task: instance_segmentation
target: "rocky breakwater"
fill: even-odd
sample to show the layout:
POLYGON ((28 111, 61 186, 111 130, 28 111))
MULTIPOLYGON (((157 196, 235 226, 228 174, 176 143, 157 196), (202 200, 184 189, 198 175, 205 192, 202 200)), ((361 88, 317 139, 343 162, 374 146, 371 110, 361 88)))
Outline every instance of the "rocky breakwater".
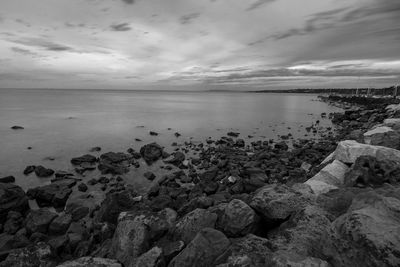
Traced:
POLYGON ((131 148, 124 152, 107 152, 98 157, 88 154, 71 160, 75 172, 56 171, 51 177, 48 184, 25 192, 13 183, 14 179, 4 179, 10 183, 0 183, 0 231, 0 266, 147 266, 151 267, 180 266, 400 266, 400 152, 389 139, 396 135, 382 135, 382 130, 370 132, 381 127, 387 127, 396 133, 400 128, 396 105, 387 109, 362 107, 331 116, 339 128, 338 136, 326 132, 326 138, 318 140, 296 140, 289 149, 286 137, 278 141, 256 141, 249 143, 240 138, 240 133, 230 133, 218 140, 207 139, 205 143, 186 142, 174 145, 175 151, 168 153, 157 143, 146 144, 137 152, 131 148), (145 194, 139 193, 120 176, 140 167, 145 169, 151 165, 161 165, 161 175, 145 171, 144 175, 151 185, 145 194), (98 169, 99 178, 89 180, 82 174, 98 169), (40 209, 29 209, 28 197, 40 204, 40 209), (345 140, 337 143, 337 138, 345 140))

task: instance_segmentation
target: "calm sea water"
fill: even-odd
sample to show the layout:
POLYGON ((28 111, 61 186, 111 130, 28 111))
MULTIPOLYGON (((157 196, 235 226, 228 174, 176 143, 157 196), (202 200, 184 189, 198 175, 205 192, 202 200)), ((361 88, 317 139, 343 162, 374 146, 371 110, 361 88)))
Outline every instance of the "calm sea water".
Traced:
MULTIPOLYGON (((334 112, 339 110, 317 100, 315 95, 262 94, 248 93, 182 92, 163 92, 80 90, 0 90, 0 177, 13 174, 24 189, 48 182, 49 179, 38 178, 33 174, 27 177, 21 173, 27 165, 43 165, 54 169, 71 170, 70 159, 88 152, 91 147, 98 146, 102 147, 101 153, 112 151, 125 151, 129 146, 137 150, 144 144, 155 141, 167 147, 173 142, 182 143, 186 140, 204 141, 208 137, 221 137, 231 130, 240 132, 243 138, 254 134, 253 140, 277 138, 279 134, 291 133, 296 137, 303 137, 307 133, 304 128, 319 119, 322 112, 334 112), (14 125, 21 125, 26 129, 16 131, 9 128, 14 125), (147 133, 151 130, 158 132, 159 136, 151 136, 147 133), (173 135, 177 131, 183 135, 177 138, 173 135), (144 142, 136 142, 134 138, 140 138, 144 142), (55 160, 47 160, 51 156, 55 160), (29 151, 26 147, 33 147, 29 151)), ((142 169, 129 172, 126 176, 128 180, 143 186, 142 169)), ((322 125, 328 126, 331 122, 322 119, 322 125)))

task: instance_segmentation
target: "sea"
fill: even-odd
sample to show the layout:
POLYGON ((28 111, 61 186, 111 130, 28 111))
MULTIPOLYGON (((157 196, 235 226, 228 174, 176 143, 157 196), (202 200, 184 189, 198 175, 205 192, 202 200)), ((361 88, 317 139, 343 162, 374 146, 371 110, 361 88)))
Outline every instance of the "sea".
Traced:
MULTIPOLYGON (((40 165, 57 170, 72 171, 73 167, 70 163, 70 158, 89 153, 97 156, 108 151, 125 152, 129 147, 139 151, 144 144, 155 142, 165 147, 166 151, 172 152, 171 143, 203 142, 208 138, 219 138, 231 131, 238 132, 247 143, 257 140, 279 140, 279 136, 291 133, 294 138, 318 138, 318 134, 309 133, 306 128, 319 120, 321 126, 327 127, 332 126, 329 119, 321 117, 321 113, 337 112, 341 110, 318 100, 317 95, 305 94, 290 94, 239 92, 136 91, 118 90, 0 89, 0 177, 12 175, 16 178, 16 183, 26 190, 30 188, 50 182, 50 178, 39 178, 32 174, 28 176, 23 175, 24 168, 28 165, 40 165), (101 152, 88 152, 91 148, 97 146, 101 147, 101 152), (22 130, 12 130, 13 125, 23 126, 22 130), (149 131, 157 132, 158 136, 149 136, 149 131), (176 132, 181 133, 180 137, 175 136, 176 132), (136 137, 142 141, 135 141, 136 137)), ((142 167, 131 171, 123 178, 141 190, 150 184, 143 178, 143 172, 150 169, 156 171, 159 165, 142 167)), ((93 172, 86 177, 97 177, 99 173, 93 172)))

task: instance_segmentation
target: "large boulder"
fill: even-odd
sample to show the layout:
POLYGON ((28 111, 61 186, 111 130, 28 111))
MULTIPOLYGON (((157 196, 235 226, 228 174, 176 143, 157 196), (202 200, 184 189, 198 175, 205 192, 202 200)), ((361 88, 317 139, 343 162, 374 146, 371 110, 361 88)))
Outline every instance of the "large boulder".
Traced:
POLYGON ((66 232, 70 225, 72 221, 72 216, 69 214, 65 214, 67 213, 63 214, 62 214, 57 217, 50 223, 49 228, 49 234, 63 234, 66 232))
POLYGON ((54 170, 47 168, 46 168, 42 166, 36 166, 34 171, 38 178, 39 177, 48 177, 53 175, 54 174, 54 170))
POLYGON ((27 215, 26 220, 26 226, 25 226, 28 233, 40 232, 41 233, 46 234, 48 230, 48 228, 50 224, 55 217, 57 217, 57 214, 50 211, 49 209, 45 208, 40 208, 42 209, 35 210, 31 210, 29 214, 27 215))
POLYGON ((56 180, 51 183, 52 184, 37 187, 28 190, 27 195, 31 198, 35 199, 40 207, 45 207, 52 206, 56 208, 63 208, 68 198, 72 192, 72 187, 76 184, 76 180, 71 178, 64 178, 66 179, 56 180))
POLYGON ((355 162, 358 157, 363 156, 372 156, 378 158, 383 161, 390 160, 400 163, 400 151, 395 149, 390 148, 381 146, 377 146, 365 144, 362 144, 352 140, 340 141, 335 151, 322 162, 322 164, 330 161, 335 159, 340 161, 344 163, 351 164, 355 162))
POLYGON ((71 159, 71 163, 75 165, 79 165, 85 163, 93 164, 94 163, 98 160, 97 159, 95 156, 89 154, 85 154, 85 155, 78 157, 73 158, 71 159))
POLYGON ((159 145, 156 143, 152 143, 145 145, 140 149, 140 153, 144 159, 148 164, 150 164, 155 161, 156 161, 162 157, 163 153, 163 148, 159 145))
POLYGON ((311 178, 304 183, 309 185, 315 194, 318 195, 322 193, 325 193, 331 190, 336 189, 344 184, 344 179, 345 175, 349 168, 347 165, 338 160, 334 160, 333 162, 324 167, 321 171, 311 178))
POLYGON ((251 208, 243 201, 238 199, 234 199, 226 206, 222 215, 217 224, 222 231, 229 237, 236 237, 243 236, 254 231, 257 225, 258 217, 252 208, 251 208))
POLYGON ((400 201, 398 198, 382 196, 373 191, 355 196, 348 212, 335 220, 330 228, 328 233, 324 238, 327 242, 324 246, 324 254, 331 259, 333 266, 400 266, 400 201))
POLYGON ((110 251, 111 256, 117 259, 125 265, 135 261, 138 257, 150 248, 150 244, 161 237, 172 227, 175 222, 176 216, 176 212, 170 209, 166 209, 157 213, 147 212, 142 213, 132 212, 124 212, 120 214, 117 227, 114 234, 110 251))
POLYGON ((164 267, 165 263, 162 249, 158 247, 154 247, 151 249, 143 254, 132 263, 127 267, 164 267))
POLYGON ((270 184, 272 185, 267 185, 257 190, 250 203, 250 206, 260 214, 267 223, 271 223, 273 224, 285 220, 292 214, 301 208, 305 206, 309 202, 309 198, 301 193, 290 188, 285 185, 279 184, 270 184))
POLYGON ((122 266, 117 260, 104 258, 94 257, 83 257, 70 261, 65 262, 57 266, 58 267, 122 267, 122 266))
POLYGON ((379 126, 365 133, 364 134, 364 140, 366 144, 376 145, 381 146, 397 149, 399 149, 400 147, 400 133, 387 126, 379 126))
POLYGON ((4 223, 7 217, 8 211, 16 211, 24 213, 29 209, 28 199, 21 187, 12 184, 4 183, 0 183, 0 223, 4 223))
POLYGON ((197 234, 199 232, 204 228, 214 228, 215 224, 217 220, 217 215, 206 210, 198 208, 187 214, 178 221, 174 231, 174 235, 177 240, 183 240, 186 244, 190 242, 197 234))
POLYGON ((170 262, 169 267, 180 267, 213 266, 216 259, 229 247, 230 243, 229 239, 222 233, 214 229, 210 228, 203 228, 188 245, 185 249, 181 252, 170 262))

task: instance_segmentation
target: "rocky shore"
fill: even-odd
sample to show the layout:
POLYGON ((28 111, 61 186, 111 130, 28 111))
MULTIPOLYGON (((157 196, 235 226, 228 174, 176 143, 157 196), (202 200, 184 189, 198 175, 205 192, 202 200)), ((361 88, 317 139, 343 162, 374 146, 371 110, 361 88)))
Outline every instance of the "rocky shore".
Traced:
MULTIPOLYGON (((24 191, 14 183, 16 179, 12 176, 0 178, 0 266, 123 266, 127 267, 200 266, 238 267, 253 266, 400 266, 400 104, 389 105, 365 103, 340 113, 320 115, 330 117, 337 128, 336 132, 326 128, 321 140, 296 140, 288 146, 289 135, 281 137, 280 141, 254 141, 248 144, 235 131, 218 140, 207 139, 204 143, 187 142, 174 144, 175 150, 168 152, 156 143, 145 144, 138 152, 130 148, 125 152, 109 152, 96 156, 88 154, 71 159, 71 163, 75 168, 75 172, 55 171, 42 166, 27 166, 21 175, 35 174, 39 177, 51 177, 51 183, 24 191), (163 176, 147 170, 143 175, 152 182, 146 194, 139 193, 120 176, 137 167, 144 161, 146 165, 162 162, 163 176), (87 180, 81 175, 96 169, 102 174, 96 179, 87 180), (32 201, 36 202, 39 208, 31 208, 32 201)), ((308 130, 316 131, 317 123, 308 130)), ((93 147, 93 152, 102 149, 93 147)))

